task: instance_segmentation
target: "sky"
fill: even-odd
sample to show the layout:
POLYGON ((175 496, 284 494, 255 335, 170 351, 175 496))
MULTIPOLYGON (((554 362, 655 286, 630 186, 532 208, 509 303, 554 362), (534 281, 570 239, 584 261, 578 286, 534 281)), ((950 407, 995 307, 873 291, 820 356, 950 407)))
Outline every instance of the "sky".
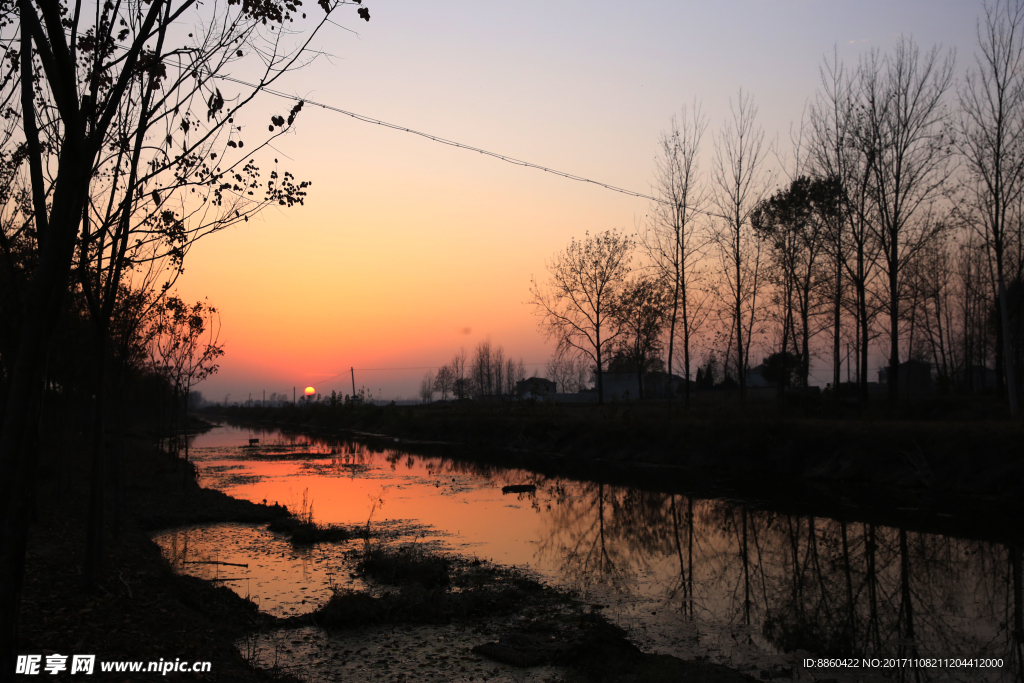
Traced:
MULTIPOLYGON (((223 355, 218 373, 198 387, 209 401, 240 401, 313 385, 318 391, 351 393, 351 379, 382 399, 415 398, 424 373, 488 338, 540 376, 553 350, 528 302, 532 276, 543 281, 548 260, 574 238, 615 228, 633 232, 643 225, 650 202, 353 119, 309 104, 288 134, 276 140, 271 154, 300 180, 312 181, 304 207, 269 209, 252 221, 204 238, 193 246, 176 289, 185 300, 207 299, 221 311, 223 355)), ((650 193, 659 136, 682 106, 699 101, 710 123, 704 143, 704 168, 709 169, 713 143, 741 89, 755 98, 760 124, 779 154, 769 161, 781 169, 787 164, 791 135, 819 84, 822 59, 835 53, 850 68, 870 49, 889 50, 902 34, 926 49, 936 45, 956 51, 958 75, 973 62, 980 2, 939 0, 742 0, 655 2, 516 2, 365 0, 372 21, 359 20, 354 6, 341 6, 313 45, 324 54, 275 86, 300 97, 641 193, 650 193)), ((265 94, 247 124, 260 131, 264 111, 287 111, 293 103, 265 94)), ((824 380, 830 372, 819 362, 816 372, 824 380)))

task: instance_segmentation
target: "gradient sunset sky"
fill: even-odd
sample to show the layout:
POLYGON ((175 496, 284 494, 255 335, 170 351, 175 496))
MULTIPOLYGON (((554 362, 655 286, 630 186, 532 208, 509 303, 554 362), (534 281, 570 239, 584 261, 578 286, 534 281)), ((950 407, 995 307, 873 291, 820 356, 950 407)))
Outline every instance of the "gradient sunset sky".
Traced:
MULTIPOLYGON (((445 364, 461 345, 470 350, 485 337, 528 364, 527 374, 542 374, 553 347, 539 331, 528 301, 531 276, 544 277, 546 261, 573 238, 617 227, 632 230, 644 220, 649 202, 506 163, 307 105, 291 133, 274 143, 283 168, 313 183, 305 207, 269 210, 250 223, 205 238, 192 249, 176 289, 187 300, 207 298, 222 311, 224 354, 219 373, 198 387, 207 399, 241 401, 312 385, 322 392, 351 391, 348 368, 355 366, 356 383, 385 398, 414 398, 424 369, 445 364)), ((944 0, 739 0, 660 2, 518 2, 367 0, 371 22, 359 21, 352 6, 341 7, 331 18, 359 35, 329 25, 317 44, 328 54, 276 86, 298 96, 639 192, 650 192, 658 139, 673 114, 697 98, 709 118, 704 167, 709 170, 713 139, 741 88, 755 97, 762 127, 784 156, 791 153, 790 133, 819 84, 819 66, 835 49, 849 68, 869 49, 889 50, 901 34, 912 37, 924 51, 936 43, 957 52, 957 74, 973 63, 980 2, 944 0)), ((265 107, 286 110, 291 104, 266 95, 265 107)))

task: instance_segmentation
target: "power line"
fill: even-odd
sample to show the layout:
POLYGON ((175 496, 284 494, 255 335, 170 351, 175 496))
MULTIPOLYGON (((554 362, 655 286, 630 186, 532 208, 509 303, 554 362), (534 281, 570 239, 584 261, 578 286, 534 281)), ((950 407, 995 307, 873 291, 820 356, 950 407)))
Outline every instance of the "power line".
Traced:
MULTIPOLYGON (((326 110, 342 114, 363 122, 375 124, 398 131, 413 134, 446 145, 492 157, 508 163, 538 170, 568 179, 596 185, 609 190, 627 195, 650 200, 660 204, 671 205, 669 201, 649 195, 615 186, 602 182, 537 164, 448 139, 346 110, 330 105, 306 99, 280 91, 260 86, 229 76, 213 75, 214 78, 231 82, 255 89, 286 99, 320 107, 326 110)), ((690 207, 691 211, 713 217, 725 218, 724 217, 704 210, 690 207)))
MULTIPOLYGON (((210 77, 231 82, 289 100, 315 106, 351 117, 357 120, 412 134, 446 145, 492 157, 511 164, 538 170, 568 179, 591 184, 616 192, 630 196, 647 199, 660 204, 672 206, 672 202, 642 193, 615 186, 602 182, 537 164, 423 132, 322 103, 307 99, 229 76, 210 73, 210 77)), ((689 211, 715 218, 729 220, 729 217, 694 207, 688 207, 689 211)), ((122 45, 116 45, 122 49, 129 49, 122 45)))

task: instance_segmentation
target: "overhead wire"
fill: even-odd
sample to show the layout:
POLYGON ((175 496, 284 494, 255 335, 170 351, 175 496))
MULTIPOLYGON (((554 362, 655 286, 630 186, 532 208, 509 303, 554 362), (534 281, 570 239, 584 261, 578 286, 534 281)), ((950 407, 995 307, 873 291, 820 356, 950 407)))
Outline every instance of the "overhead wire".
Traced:
MULTIPOLYGON (((265 87, 232 77, 221 75, 212 75, 215 78, 256 89, 278 97, 314 106, 350 117, 359 121, 382 126, 386 128, 419 136, 444 145, 479 153, 511 164, 533 169, 575 181, 592 184, 608 190, 634 197, 646 199, 660 204, 671 205, 672 202, 649 195, 527 161, 467 144, 378 119, 330 105, 289 94, 285 92, 265 87)), ((724 216, 689 206, 689 210, 712 217, 722 218, 724 216)))
MULTIPOLYGON (((671 205, 667 200, 555 169, 431 134, 350 111, 341 108, 254 84, 231 76, 213 75, 214 78, 256 89, 281 98, 314 106, 350 117, 359 121, 378 125, 401 132, 413 134, 444 145, 475 152, 512 164, 541 171, 568 179, 591 184, 619 193, 652 201, 660 204, 671 205)), ((437 370, 442 366, 424 366, 422 367, 388 368, 351 368, 350 371, 371 372, 437 370)), ((690 207, 695 212, 714 217, 722 216, 703 210, 690 207)), ((341 373, 317 382, 322 384, 338 378, 346 373, 341 373)), ((547 364, 542 362, 523 364, 533 367, 547 364)))

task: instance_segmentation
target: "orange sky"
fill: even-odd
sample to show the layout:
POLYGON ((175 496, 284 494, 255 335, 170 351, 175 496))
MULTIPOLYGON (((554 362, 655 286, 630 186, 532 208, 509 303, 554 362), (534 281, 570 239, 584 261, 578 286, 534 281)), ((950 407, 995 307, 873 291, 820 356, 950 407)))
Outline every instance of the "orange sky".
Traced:
MULTIPOLYGON (((207 298, 222 311, 224 355, 220 372, 199 387, 208 399, 233 401, 307 386, 350 391, 349 366, 357 367, 356 382, 384 398, 415 397, 422 370, 358 372, 360 368, 438 367, 463 345, 470 349, 487 337, 527 363, 544 363, 551 353, 527 304, 531 274, 543 278, 545 261, 575 236, 641 224, 648 202, 459 150, 307 105, 292 133, 278 140, 264 163, 279 153, 282 167, 313 183, 305 207, 269 210, 256 220, 201 240, 191 251, 177 291, 187 299, 207 298), (324 385, 320 380, 344 372, 343 376, 324 385)), ((728 0, 720 2, 563 3, 396 2, 370 2, 371 22, 358 21, 351 6, 340 9, 338 21, 359 36, 329 26, 319 45, 331 55, 292 75, 279 88, 300 96, 641 192, 649 191, 658 136, 681 106, 699 97, 709 118, 706 152, 740 86, 757 98, 762 125, 784 155, 790 153, 789 132, 816 88, 821 57, 835 48, 850 67, 869 47, 887 48, 902 31, 926 47, 938 42, 958 49, 960 68, 973 58, 974 23, 981 4, 951 0, 846 3, 835 0, 728 0)), ((268 95, 263 110, 286 110, 291 106, 268 95)))

